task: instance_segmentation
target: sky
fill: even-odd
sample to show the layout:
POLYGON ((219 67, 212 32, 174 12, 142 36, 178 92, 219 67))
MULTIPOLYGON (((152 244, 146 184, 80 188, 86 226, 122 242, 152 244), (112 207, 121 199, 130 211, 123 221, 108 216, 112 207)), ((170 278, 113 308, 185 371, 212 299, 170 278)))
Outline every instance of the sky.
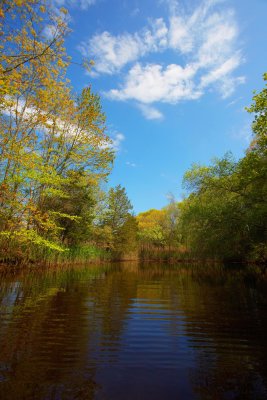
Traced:
POLYGON ((252 103, 253 90, 260 91, 263 87, 262 74, 267 71, 267 0, 70 0, 53 0, 57 7, 64 6, 69 10, 71 31, 66 42, 67 51, 72 57, 73 61, 79 63, 83 58, 92 59, 95 64, 89 73, 73 63, 68 75, 76 92, 80 92, 85 86, 91 85, 94 92, 100 95, 104 113, 107 118, 107 133, 111 136, 116 153, 116 159, 107 187, 120 184, 125 187, 136 214, 152 208, 161 208, 167 204, 171 195, 180 200, 187 194, 182 184, 183 175, 193 163, 209 164, 214 157, 220 157, 230 150, 237 159, 243 156, 251 138, 251 117, 244 109, 252 103))

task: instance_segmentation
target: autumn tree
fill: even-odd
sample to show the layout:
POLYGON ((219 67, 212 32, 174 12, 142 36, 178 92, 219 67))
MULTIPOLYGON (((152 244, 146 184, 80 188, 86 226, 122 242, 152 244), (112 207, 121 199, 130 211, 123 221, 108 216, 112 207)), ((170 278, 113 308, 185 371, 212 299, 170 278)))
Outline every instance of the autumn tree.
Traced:
POLYGON ((63 63, 69 60, 64 51, 63 45, 65 36, 68 31, 67 20, 67 11, 63 7, 59 10, 53 8, 50 3, 44 0, 3 0, 0 5, 0 30, 1 36, 0 93, 3 101, 6 94, 12 95, 18 91, 21 85, 27 81, 26 77, 22 75, 23 70, 22 67, 32 65, 41 67, 43 62, 49 60, 58 63, 63 63))
POLYGON ((163 225, 164 225, 165 211, 161 210, 152 209, 145 212, 138 214, 136 218, 138 223, 138 232, 139 240, 141 248, 145 248, 153 246, 158 247, 164 247, 166 243, 163 225))
POLYGON ((68 30, 66 22, 66 9, 59 12, 37 0, 25 1, 7 1, 1 3, 1 32, 3 39, 0 62, 1 83, 0 174, 1 197, 0 202, 0 226, 1 248, 4 254, 13 254, 15 247, 20 254, 24 254, 33 246, 46 247, 61 251, 60 239, 62 235, 62 220, 79 221, 73 207, 71 212, 66 212, 66 207, 60 210, 47 208, 48 198, 53 204, 55 199, 65 199, 70 198, 71 173, 83 172, 84 187, 90 185, 95 186, 108 174, 113 158, 109 139, 105 133, 105 119, 98 96, 92 93, 90 87, 84 89, 80 95, 74 96, 66 75, 69 60, 64 49, 64 38, 68 30))

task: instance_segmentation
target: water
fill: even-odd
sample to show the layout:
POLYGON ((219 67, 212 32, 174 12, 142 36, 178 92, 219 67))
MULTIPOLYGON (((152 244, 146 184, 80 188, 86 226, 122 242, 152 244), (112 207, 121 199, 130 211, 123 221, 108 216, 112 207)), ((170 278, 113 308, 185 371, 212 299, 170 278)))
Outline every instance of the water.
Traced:
POLYGON ((157 266, 152 264, 140 267, 135 264, 118 265, 37 271, 25 273, 2 274, 0 284, 0 399, 17 400, 55 400, 76 399, 135 400, 240 399, 267 399, 267 285, 265 280, 240 270, 228 271, 220 267, 157 266))

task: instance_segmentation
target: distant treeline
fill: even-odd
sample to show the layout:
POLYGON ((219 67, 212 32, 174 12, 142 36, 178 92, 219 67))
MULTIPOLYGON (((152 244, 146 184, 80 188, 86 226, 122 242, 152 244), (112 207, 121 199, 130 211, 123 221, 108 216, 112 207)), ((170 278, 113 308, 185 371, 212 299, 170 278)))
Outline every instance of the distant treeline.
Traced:
MULTIPOLYGON (((229 153, 221 159, 215 159, 210 167, 195 165, 185 174, 184 183, 190 194, 186 199, 178 203, 174 200, 162 210, 150 210, 135 217, 125 189, 119 185, 107 191, 103 190, 114 159, 112 143, 106 132, 105 119, 98 96, 88 86, 79 94, 75 94, 66 75, 71 60, 64 48, 64 40, 68 32, 68 12, 63 8, 56 14, 49 3, 39 0, 5 0, 0 6, 1 53, 0 60, 0 263, 26 264, 40 262, 68 262, 114 258, 184 259, 201 258, 266 261, 267 257, 266 233, 267 163, 266 155, 267 107, 267 87, 253 97, 253 105, 247 110, 255 115, 252 127, 254 134, 251 144, 244 157, 236 162, 229 153)), ((92 62, 86 59, 81 67, 91 68, 92 62)))

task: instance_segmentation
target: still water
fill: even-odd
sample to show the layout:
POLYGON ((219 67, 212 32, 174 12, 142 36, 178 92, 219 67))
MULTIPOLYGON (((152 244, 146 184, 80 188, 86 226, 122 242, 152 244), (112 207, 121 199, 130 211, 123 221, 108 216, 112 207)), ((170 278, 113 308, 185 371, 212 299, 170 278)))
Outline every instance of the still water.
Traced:
POLYGON ((232 271, 219 267, 160 266, 152 265, 123 264, 107 266, 99 266, 37 271, 32 270, 27 273, 2 274, 0 282, 0 399, 17 400, 75 400, 103 399, 108 400, 167 400, 267 399, 267 279, 239 269, 232 271))

